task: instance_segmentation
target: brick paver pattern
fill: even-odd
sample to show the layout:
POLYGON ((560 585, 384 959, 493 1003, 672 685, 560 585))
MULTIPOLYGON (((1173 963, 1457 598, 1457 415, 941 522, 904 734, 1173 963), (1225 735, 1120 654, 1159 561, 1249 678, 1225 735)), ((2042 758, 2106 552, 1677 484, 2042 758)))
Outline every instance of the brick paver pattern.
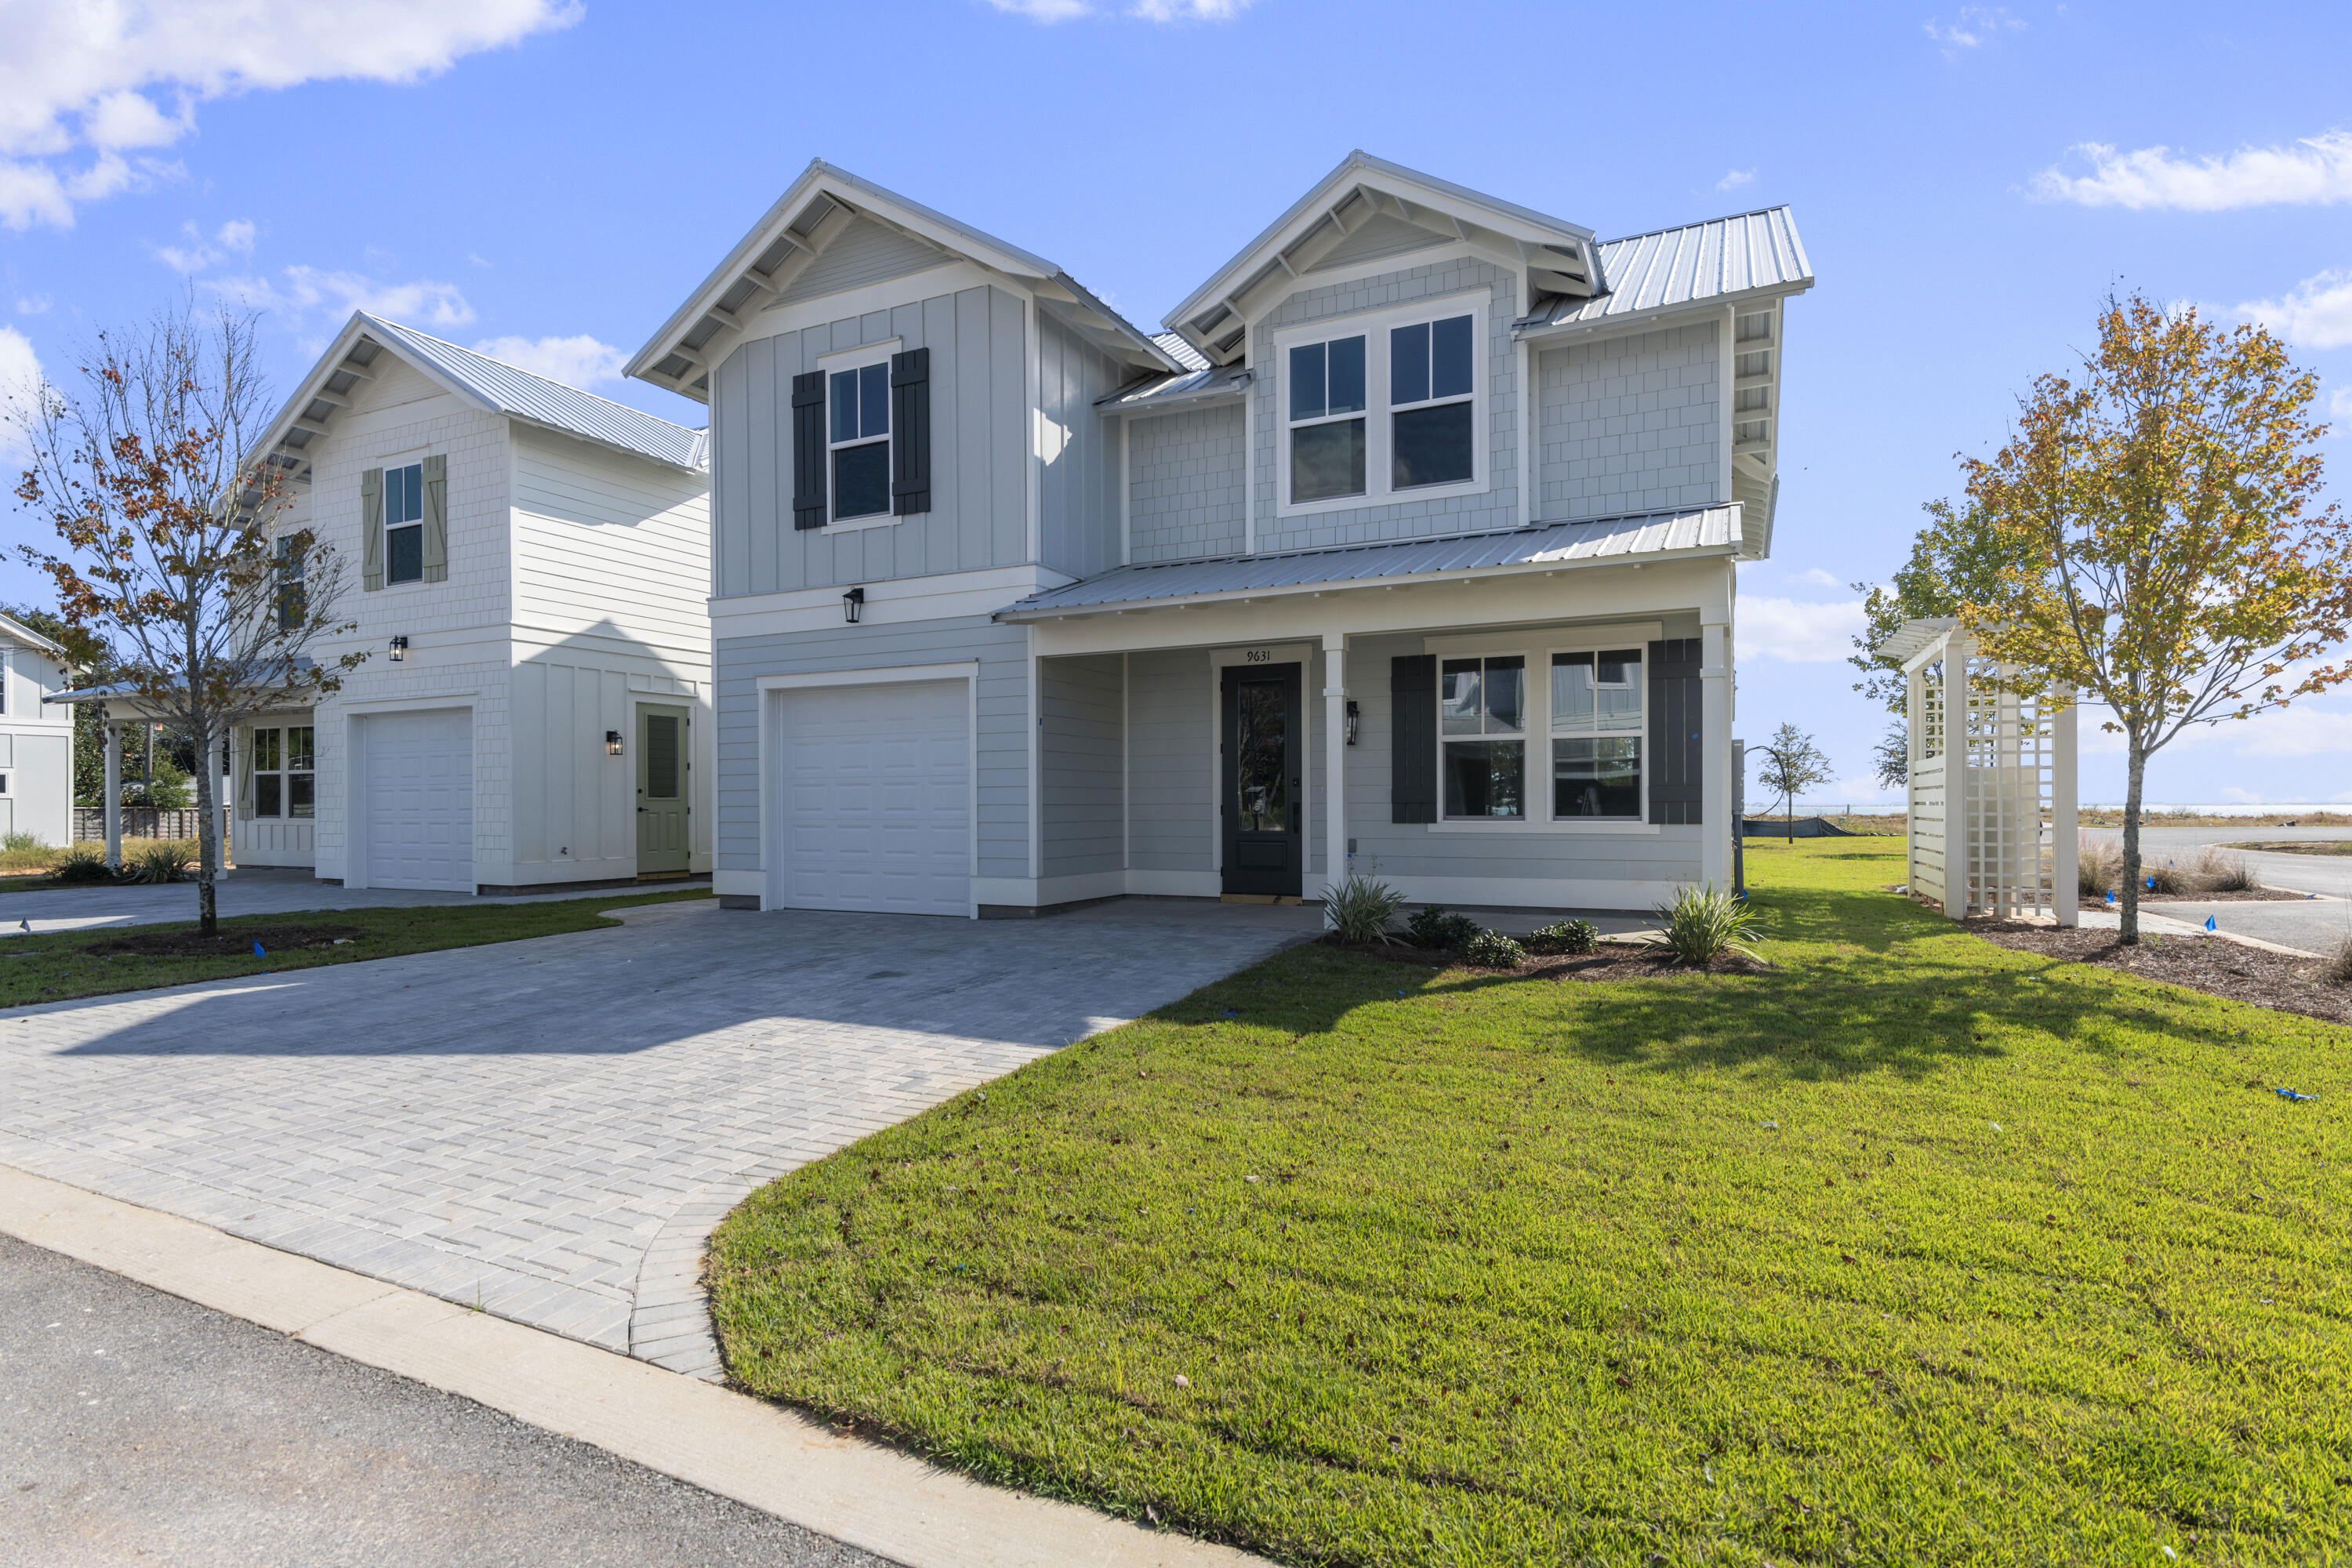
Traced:
POLYGON ((698 1274, 708 1231, 751 1187, 1103 1027, 1139 1016, 1298 939, 1284 930, 1066 920, 977 922, 916 917, 730 911, 702 902, 624 910, 627 927, 18 1010, 0 1017, 0 1162, 700 1376, 719 1372, 698 1274))

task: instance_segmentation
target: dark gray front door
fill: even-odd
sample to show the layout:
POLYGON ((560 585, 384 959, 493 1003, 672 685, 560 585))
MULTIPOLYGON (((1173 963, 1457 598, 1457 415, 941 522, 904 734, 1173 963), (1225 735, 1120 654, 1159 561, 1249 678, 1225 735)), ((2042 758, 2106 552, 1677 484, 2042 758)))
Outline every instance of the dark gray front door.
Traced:
POLYGON ((1225 893, 1299 897, 1302 889, 1301 668, 1297 663, 1228 667, 1222 682, 1221 808, 1223 851, 1223 889, 1225 893))

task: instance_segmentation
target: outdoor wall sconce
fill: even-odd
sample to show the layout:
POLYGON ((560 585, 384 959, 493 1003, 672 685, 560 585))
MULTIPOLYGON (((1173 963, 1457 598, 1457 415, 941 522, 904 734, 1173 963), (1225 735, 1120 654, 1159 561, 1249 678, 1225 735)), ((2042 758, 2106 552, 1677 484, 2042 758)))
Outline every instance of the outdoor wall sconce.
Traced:
POLYGON ((604 735, 604 744, 609 756, 622 756, 624 750, 623 736, 621 732, 615 730, 608 730, 604 735))
POLYGON ((1357 700, 1346 700, 1344 713, 1345 728, 1345 743, 1349 746, 1357 745, 1360 715, 1357 700))
POLYGON ((859 624, 866 597, 865 589, 861 586, 854 586, 843 595, 845 621, 849 624, 859 624))
POLYGON ((404 662, 410 641, 405 635, 393 637, 390 640, 390 648, 389 658, 391 662, 404 662))

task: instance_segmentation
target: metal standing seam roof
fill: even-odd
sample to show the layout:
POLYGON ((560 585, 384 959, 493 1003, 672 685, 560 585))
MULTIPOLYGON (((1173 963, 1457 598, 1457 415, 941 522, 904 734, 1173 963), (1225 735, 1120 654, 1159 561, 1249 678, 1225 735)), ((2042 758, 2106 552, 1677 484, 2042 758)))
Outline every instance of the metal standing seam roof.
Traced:
POLYGON ((1115 414, 1153 409, 1164 405, 1188 404, 1238 393, 1253 380, 1254 373, 1241 364, 1210 367, 1150 379, 1097 399, 1093 406, 1106 413, 1115 414))
POLYGON ((703 471, 708 462, 708 435, 595 395, 393 322, 362 313, 358 319, 370 335, 403 354, 414 356, 500 414, 691 471, 703 471))
POLYGON ((1079 613, 1110 605, 1255 592, 1302 591, 1329 584, 1445 574, 1591 563, 1636 555, 1739 547, 1741 506, 1733 505, 1645 513, 1486 533, 1122 567, 1023 599, 997 614, 1000 620, 1079 613))
POLYGON ((1782 206, 1603 242, 1599 247, 1601 269, 1609 292, 1589 299, 1557 297, 1543 310, 1517 324, 1520 332, 1595 322, 1759 289, 1808 288, 1814 280, 1789 207, 1782 206))

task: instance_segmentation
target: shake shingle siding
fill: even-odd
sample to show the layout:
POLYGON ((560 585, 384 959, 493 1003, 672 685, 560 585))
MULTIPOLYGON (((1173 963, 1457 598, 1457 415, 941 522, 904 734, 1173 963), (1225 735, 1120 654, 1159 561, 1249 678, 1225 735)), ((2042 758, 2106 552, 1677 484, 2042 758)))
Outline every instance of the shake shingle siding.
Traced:
POLYGON ((1129 433, 1129 560, 1140 563, 1239 553, 1245 548, 1244 418, 1239 404, 1225 405, 1132 420, 1129 433))
POLYGON ((1718 323, 1705 321, 1544 351, 1538 357, 1538 518, 1560 521, 1707 504, 1719 500, 1722 470, 1718 323))

